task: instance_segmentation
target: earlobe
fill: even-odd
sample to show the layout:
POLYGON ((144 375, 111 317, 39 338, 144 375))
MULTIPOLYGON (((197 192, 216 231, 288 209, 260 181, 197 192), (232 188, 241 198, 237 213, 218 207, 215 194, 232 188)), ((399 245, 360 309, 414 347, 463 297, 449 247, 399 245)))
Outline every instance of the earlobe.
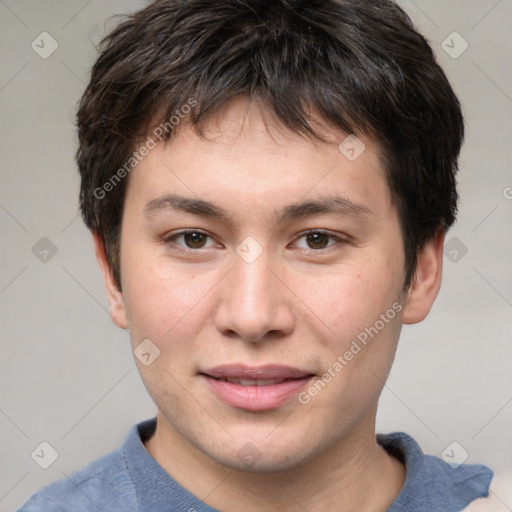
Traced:
POLYGON ((420 322, 427 316, 438 294, 440 288, 442 277, 443 251, 443 247, 445 232, 441 229, 435 236, 430 239, 418 253, 417 266, 416 270, 407 293, 407 297, 402 320, 404 324, 412 324, 420 322))
POLYGON ((110 308, 110 314, 114 324, 123 329, 128 329, 128 324, 123 296, 116 283, 113 277, 110 265, 106 253, 104 239, 97 233, 93 233, 93 238, 96 257, 101 270, 106 290, 110 308))

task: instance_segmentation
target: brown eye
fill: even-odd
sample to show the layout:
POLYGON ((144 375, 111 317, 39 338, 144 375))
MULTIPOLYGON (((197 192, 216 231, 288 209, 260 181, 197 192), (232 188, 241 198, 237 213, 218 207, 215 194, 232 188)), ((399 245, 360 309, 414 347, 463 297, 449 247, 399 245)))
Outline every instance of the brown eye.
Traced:
POLYGON ((317 251, 319 252, 325 249, 328 249, 332 246, 341 246, 345 240, 331 233, 319 230, 304 232, 302 235, 297 238, 293 245, 297 248, 301 249, 317 251))
POLYGON ((322 249, 328 246, 329 242, 330 236, 325 233, 319 232, 314 232, 305 236, 307 243, 308 247, 312 249, 322 249))
POLYGON ((183 234, 183 238, 186 245, 190 248, 202 248, 205 244, 208 237, 204 234, 199 232, 191 232, 183 234))
POLYGON ((195 230, 189 230, 176 233, 169 237, 165 240, 167 244, 173 244, 185 249, 200 249, 218 246, 212 238, 212 237, 203 232, 195 230))

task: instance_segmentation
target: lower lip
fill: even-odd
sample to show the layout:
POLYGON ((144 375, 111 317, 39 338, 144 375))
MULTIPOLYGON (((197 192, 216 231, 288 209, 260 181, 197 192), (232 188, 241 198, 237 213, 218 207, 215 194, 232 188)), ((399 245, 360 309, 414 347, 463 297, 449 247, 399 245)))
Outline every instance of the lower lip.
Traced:
POLYGON ((209 376, 203 375, 216 395, 227 404, 236 408, 254 412, 276 409, 296 397, 302 388, 312 379, 311 375, 298 379, 285 380, 281 383, 265 386, 245 386, 215 379, 209 376))

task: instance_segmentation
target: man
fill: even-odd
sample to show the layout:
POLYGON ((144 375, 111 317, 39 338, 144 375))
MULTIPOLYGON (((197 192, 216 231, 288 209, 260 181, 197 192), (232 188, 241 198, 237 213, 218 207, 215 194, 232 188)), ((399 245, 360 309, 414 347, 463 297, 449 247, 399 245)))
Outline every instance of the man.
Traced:
POLYGON ((82 181, 80 199, 84 220, 92 232, 114 323, 128 332, 144 384, 158 408, 157 418, 134 426, 122 448, 33 496, 20 510, 213 511, 458 511, 487 504, 493 472, 482 465, 451 467, 439 459, 423 455, 415 441, 404 433, 375 436, 377 402, 391 367, 402 325, 420 322, 427 316, 441 284, 443 236, 455 220, 457 201, 455 176, 464 127, 459 103, 426 42, 402 10, 389 0, 227 0, 219 3, 196 0, 158 0, 126 20, 106 38, 78 111, 79 148, 77 158, 82 181))

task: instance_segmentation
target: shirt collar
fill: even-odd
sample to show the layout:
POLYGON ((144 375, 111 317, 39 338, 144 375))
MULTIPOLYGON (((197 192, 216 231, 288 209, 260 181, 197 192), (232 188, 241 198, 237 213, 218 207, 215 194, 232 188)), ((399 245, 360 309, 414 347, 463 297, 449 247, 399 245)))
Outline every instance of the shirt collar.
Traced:
MULTIPOLYGON (((423 454, 422 450, 413 438, 401 432, 377 436, 377 442, 389 453, 406 465, 406 478, 403 488, 387 512, 421 512, 461 510, 474 500, 488 495, 488 490, 493 474, 489 468, 481 465, 462 465, 454 469, 439 458, 423 454)), ((122 448, 130 475, 136 491, 140 510, 162 511, 169 510, 179 510, 199 512, 218 512, 203 502, 176 482, 156 461, 148 452, 143 443, 152 436, 156 428, 156 418, 152 418, 133 427, 122 448)))

